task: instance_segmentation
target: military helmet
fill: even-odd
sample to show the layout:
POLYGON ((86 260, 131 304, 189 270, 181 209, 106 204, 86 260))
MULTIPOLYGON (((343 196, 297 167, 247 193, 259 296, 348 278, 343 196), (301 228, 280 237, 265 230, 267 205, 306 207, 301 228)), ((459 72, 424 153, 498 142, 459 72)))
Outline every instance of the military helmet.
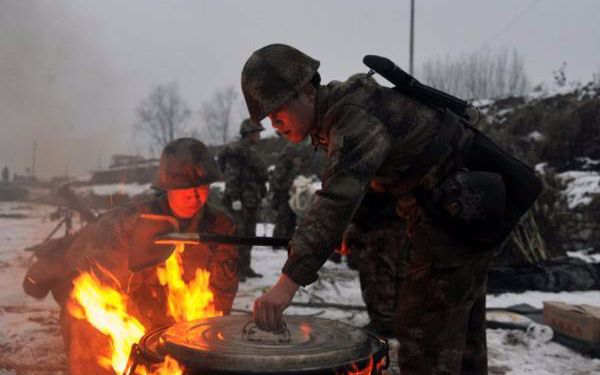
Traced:
POLYGON ((185 189, 206 185, 219 180, 224 179, 214 159, 207 148, 201 141, 191 138, 179 138, 168 143, 164 148, 161 155, 158 177, 154 184, 154 187, 162 190, 185 189))
POLYGON ((254 52, 246 62, 242 71, 241 84, 243 93, 252 121, 257 123, 279 107, 301 90, 314 76, 321 63, 293 47, 283 44, 271 44, 254 52))
POLYGON ((255 123, 251 121, 253 120, 249 119, 244 119, 241 123, 239 132, 242 136, 249 133, 256 132, 260 132, 265 130, 265 128, 259 123, 261 122, 255 123))

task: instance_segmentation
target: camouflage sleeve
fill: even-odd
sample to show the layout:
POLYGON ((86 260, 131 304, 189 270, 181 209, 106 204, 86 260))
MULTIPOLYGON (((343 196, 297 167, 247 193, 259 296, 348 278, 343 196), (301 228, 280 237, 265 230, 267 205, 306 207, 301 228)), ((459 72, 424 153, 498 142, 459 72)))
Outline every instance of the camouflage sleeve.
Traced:
POLYGON ((317 272, 340 241, 343 233, 365 192, 369 182, 390 152, 390 136, 382 123, 368 112, 354 105, 346 105, 336 111, 334 124, 331 128, 329 135, 328 160, 321 190, 316 193, 315 199, 304 219, 296 230, 290 245, 288 259, 282 271, 298 284, 305 285, 312 283, 317 279, 317 272))
POLYGON ((242 171, 242 166, 241 159, 238 154, 234 155, 228 155, 225 165, 224 175, 226 195, 228 196, 231 201, 241 200, 241 182, 240 178, 242 171))

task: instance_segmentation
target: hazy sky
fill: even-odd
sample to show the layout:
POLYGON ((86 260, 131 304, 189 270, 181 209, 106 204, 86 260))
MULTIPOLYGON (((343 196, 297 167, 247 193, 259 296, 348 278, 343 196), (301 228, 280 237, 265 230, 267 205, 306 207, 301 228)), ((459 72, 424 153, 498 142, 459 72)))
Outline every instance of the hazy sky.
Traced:
MULTIPOLYGON (((342 79, 358 71, 365 71, 361 61, 363 55, 373 53, 388 56, 408 69, 409 0, 382 1, 348 0, 293 1, 277 0, 252 1, 102 0, 42 1, 0 0, 0 169, 4 164, 21 175, 31 163, 33 141, 38 141, 36 174, 45 177, 64 173, 79 174, 108 164, 110 155, 116 153, 148 153, 148 146, 132 134, 136 106, 156 84, 178 82, 182 97, 196 113, 191 125, 200 126, 197 110, 217 89, 230 85, 238 87, 241 68, 252 51, 275 41, 293 45, 320 60, 323 80, 342 79)), ((552 72, 566 62, 567 78, 588 81, 594 72, 600 72, 600 0, 416 0, 415 67, 428 58, 460 55, 483 49, 517 48, 524 58, 529 77, 535 82, 552 82, 552 72)))

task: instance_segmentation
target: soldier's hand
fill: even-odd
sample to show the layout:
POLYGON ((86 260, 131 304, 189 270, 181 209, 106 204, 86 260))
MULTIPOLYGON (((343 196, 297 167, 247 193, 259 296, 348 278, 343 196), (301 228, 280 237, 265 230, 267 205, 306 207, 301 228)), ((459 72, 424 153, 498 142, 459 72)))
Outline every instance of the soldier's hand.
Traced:
POLYGON ((300 286, 283 273, 277 283, 267 292, 255 300, 253 310, 253 318, 258 327, 264 330, 275 332, 279 332, 283 326, 282 316, 283 312, 291 303, 293 296, 300 286))
POLYGON ((240 200, 237 200, 232 202, 232 206, 231 207, 233 211, 240 211, 242 208, 242 204, 240 200))

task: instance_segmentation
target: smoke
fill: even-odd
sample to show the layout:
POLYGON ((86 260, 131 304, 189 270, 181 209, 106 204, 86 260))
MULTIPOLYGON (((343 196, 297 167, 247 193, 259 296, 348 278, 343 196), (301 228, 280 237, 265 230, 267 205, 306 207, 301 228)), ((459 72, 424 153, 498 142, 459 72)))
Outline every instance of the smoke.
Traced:
POLYGON ((88 37, 95 34, 90 28, 98 27, 85 18, 85 14, 78 13, 62 2, 39 2, 0 0, 0 102, 0 169, 6 164, 14 173, 23 174, 32 164, 32 144, 37 141, 36 176, 47 177, 64 174, 67 170, 73 175, 95 168, 99 157, 107 161, 110 151, 122 149, 128 140, 114 133, 115 127, 123 125, 115 111, 119 100, 115 84, 116 78, 109 65, 103 58, 101 43, 88 37))

